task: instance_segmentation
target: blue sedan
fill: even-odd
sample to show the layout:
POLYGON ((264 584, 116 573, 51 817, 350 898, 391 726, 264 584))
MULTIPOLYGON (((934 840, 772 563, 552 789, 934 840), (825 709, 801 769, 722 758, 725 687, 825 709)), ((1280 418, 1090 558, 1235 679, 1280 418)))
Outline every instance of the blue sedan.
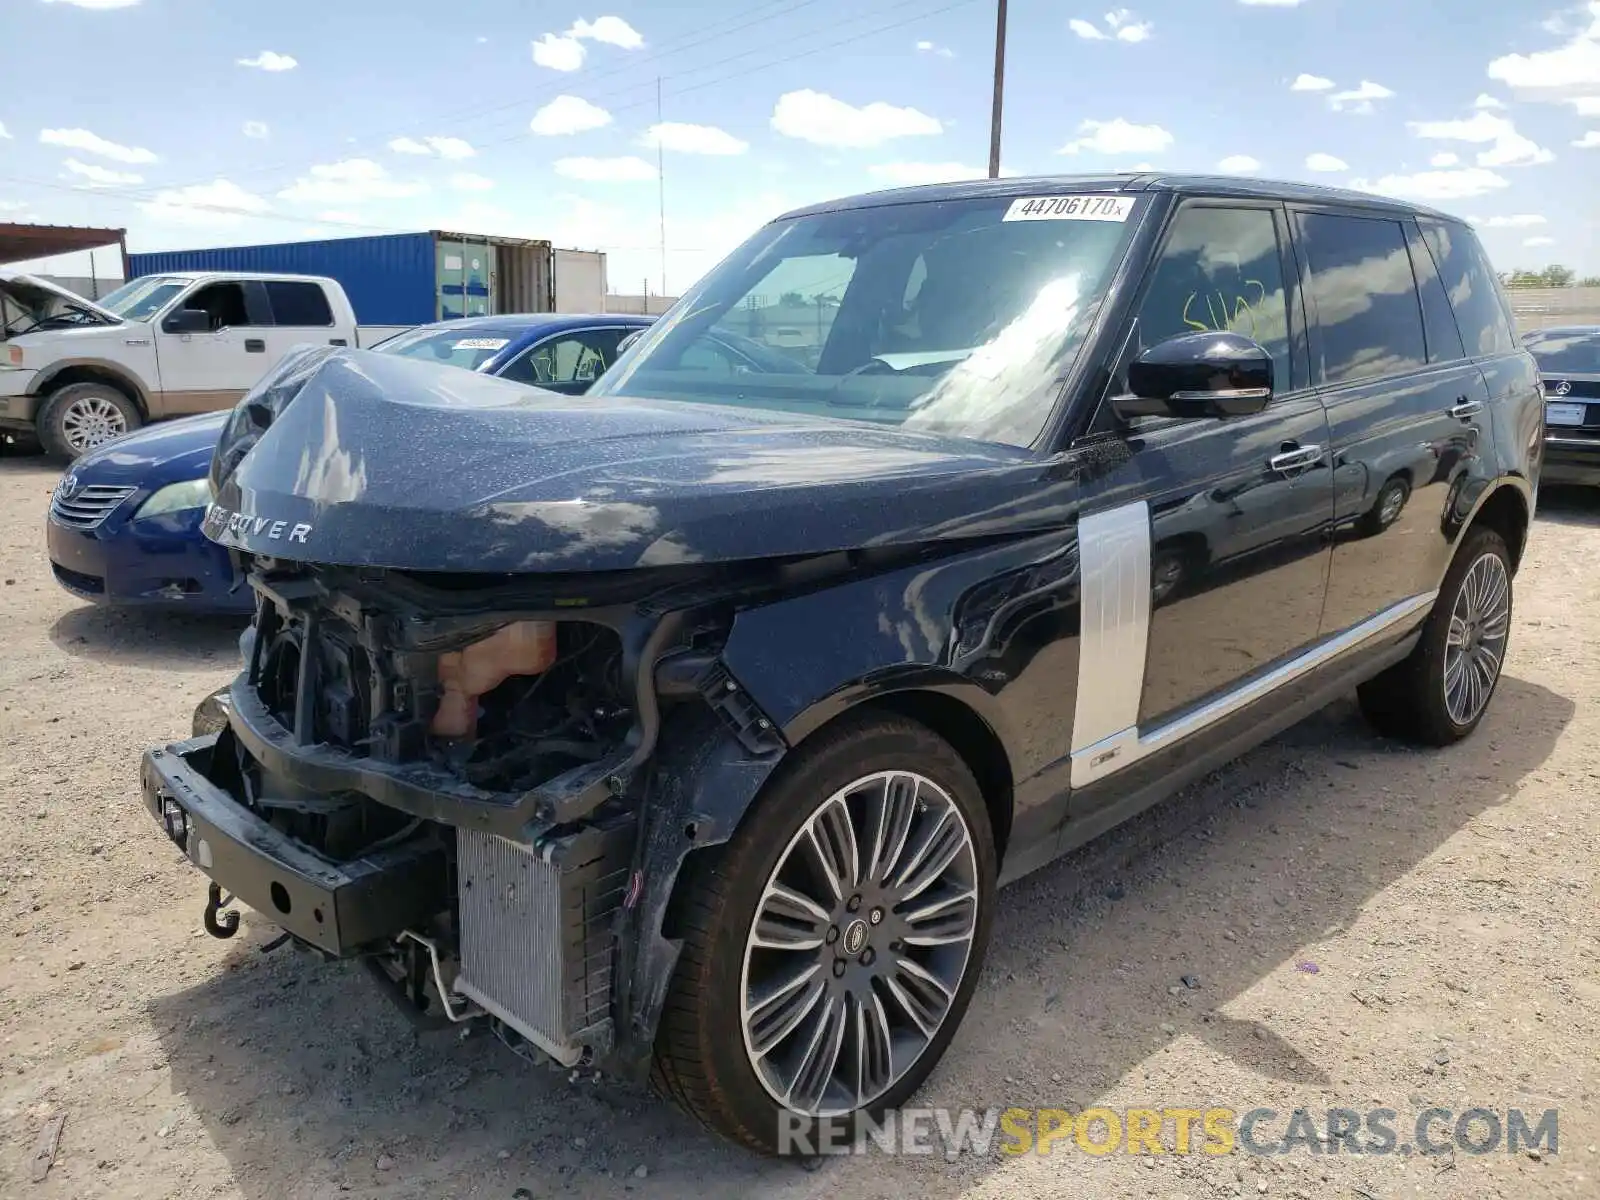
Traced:
MULTIPOLYGON (((230 413, 220 412, 159 423, 97 447, 77 460, 53 493, 47 525, 48 553, 56 580, 71 593, 88 601, 120 605, 174 605, 197 611, 248 613, 254 605, 249 589, 237 586, 229 553, 201 535, 200 524, 209 495, 206 477, 215 444, 230 413)), ((386 340, 374 350, 449 364, 571 394, 584 392, 615 358, 620 342, 655 318, 635 315, 557 316, 546 314, 468 318, 419 327, 386 340)), ((715 334, 706 342, 709 353, 730 372, 775 352, 740 338, 715 334)))

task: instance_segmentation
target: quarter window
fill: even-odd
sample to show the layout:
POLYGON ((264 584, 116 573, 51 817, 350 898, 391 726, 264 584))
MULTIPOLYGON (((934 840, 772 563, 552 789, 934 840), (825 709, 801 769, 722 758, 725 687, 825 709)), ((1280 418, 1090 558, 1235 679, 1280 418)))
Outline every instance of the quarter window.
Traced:
POLYGON ((1475 236, 1465 226, 1422 218, 1419 223, 1459 323, 1468 354, 1476 356, 1508 353, 1516 348, 1516 339, 1497 280, 1475 236))
POLYGON ((1324 382, 1334 384, 1409 372, 1424 367, 1427 358, 1421 305, 1402 224, 1397 220, 1313 213, 1300 216, 1300 228, 1311 270, 1311 292, 1316 305, 1324 382))
POLYGON ((1273 212, 1267 209, 1241 209, 1191 205, 1178 212, 1141 305, 1138 320, 1138 334, 1141 350, 1180 334, 1208 330, 1236 332, 1252 338, 1272 354, 1277 385, 1286 391, 1291 385, 1291 359, 1287 304, 1279 236, 1273 212))

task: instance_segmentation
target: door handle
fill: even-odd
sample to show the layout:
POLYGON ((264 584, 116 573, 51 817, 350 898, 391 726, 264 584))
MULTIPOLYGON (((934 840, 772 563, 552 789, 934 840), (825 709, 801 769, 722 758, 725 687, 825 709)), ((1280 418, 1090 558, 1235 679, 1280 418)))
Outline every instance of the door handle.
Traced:
POLYGON ((265 343, 263 339, 247 338, 244 342, 244 348, 247 353, 265 353, 265 343))
POLYGON ((1309 467, 1319 462, 1323 455, 1323 448, 1319 445, 1309 444, 1286 450, 1271 457, 1267 462, 1272 471, 1287 472, 1300 468, 1309 467))
POLYGON ((1477 415, 1483 408, 1483 402, 1462 398, 1448 409, 1448 415, 1453 418, 1464 419, 1477 415))

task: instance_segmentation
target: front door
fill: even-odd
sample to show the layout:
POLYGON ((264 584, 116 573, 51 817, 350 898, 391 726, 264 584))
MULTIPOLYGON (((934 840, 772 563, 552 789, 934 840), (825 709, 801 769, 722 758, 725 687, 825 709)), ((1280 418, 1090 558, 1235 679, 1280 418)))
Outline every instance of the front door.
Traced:
MULTIPOLYGON (((1171 336, 1202 329, 1232 330, 1252 337, 1273 355, 1275 396, 1261 413, 1225 419, 1144 418, 1117 428, 1106 407, 1095 427, 1117 439, 1117 452, 1102 456, 1107 465, 1086 479, 1080 533, 1082 608, 1077 706, 1072 739, 1072 780, 1075 790, 1113 776, 1162 744, 1209 704, 1309 646, 1318 636, 1328 571, 1333 490, 1326 415, 1310 383, 1285 212, 1278 204, 1196 200, 1177 209, 1140 304, 1138 322, 1126 358, 1171 336)), ((1089 792, 1087 807, 1103 805, 1112 788, 1089 792)))
POLYGON ((211 316, 209 332, 181 333, 167 332, 158 321, 155 335, 162 394, 161 410, 168 416, 216 410, 230 406, 265 372, 265 339, 270 328, 264 318, 252 317, 244 283, 231 281, 209 284, 181 299, 167 315, 179 308, 201 308, 211 316))

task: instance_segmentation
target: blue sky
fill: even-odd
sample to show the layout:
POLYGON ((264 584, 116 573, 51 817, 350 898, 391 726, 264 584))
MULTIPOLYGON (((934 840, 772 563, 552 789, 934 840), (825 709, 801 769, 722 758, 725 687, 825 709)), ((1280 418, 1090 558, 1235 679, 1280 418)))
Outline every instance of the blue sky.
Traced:
MULTIPOLYGON (((552 239, 559 245, 607 250, 613 289, 662 288, 656 142, 665 165, 666 288, 678 292, 758 224, 787 207, 891 184, 982 175, 986 164, 994 13, 993 0, 656 0, 575 7, 561 0, 274 0, 0 0, 0 219, 127 226, 131 250, 254 242, 427 228, 552 239)), ((1148 0, 1130 9, 1030 0, 1011 0, 1003 169, 1021 174, 1128 169, 1223 170, 1352 186, 1416 199, 1475 220, 1499 268, 1565 263, 1589 275, 1600 272, 1600 0, 1565 7, 1483 0, 1148 0)))

